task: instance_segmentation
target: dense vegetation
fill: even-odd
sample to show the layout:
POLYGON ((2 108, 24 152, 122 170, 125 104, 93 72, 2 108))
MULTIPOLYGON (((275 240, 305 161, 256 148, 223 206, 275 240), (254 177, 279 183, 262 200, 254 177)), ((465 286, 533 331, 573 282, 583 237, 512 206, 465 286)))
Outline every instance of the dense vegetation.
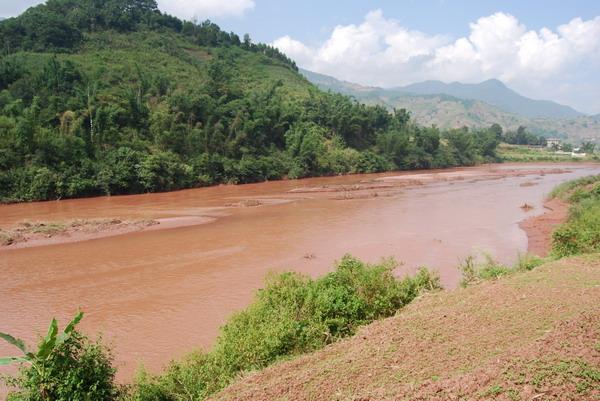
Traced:
POLYGON ((0 21, 0 188, 0 201, 8 202, 161 191, 221 183, 239 183, 330 174, 467 165, 495 158, 496 139, 491 130, 470 131, 466 129, 446 131, 416 126, 404 110, 390 113, 382 107, 361 105, 345 96, 323 93, 298 74, 295 63, 273 48, 223 31, 210 20, 196 25, 161 13, 153 0, 49 0, 17 17, 0 21))
MULTIPOLYGON (((511 131, 507 131, 502 137, 502 141, 509 144, 518 145, 526 145, 545 146, 547 145, 547 141, 545 137, 540 135, 540 136, 535 135, 530 132, 523 126, 519 126, 517 130, 511 131)), ((494 124, 495 127, 499 125, 494 124)))
MULTIPOLYGON (((31 361, 21 358, 8 358, 7 361, 26 362, 17 378, 8 380, 8 384, 19 389, 8 398, 15 401, 28 400, 69 400, 110 401, 119 397, 131 400, 178 400, 187 399, 200 400, 228 385, 238 374, 262 368, 280 359, 318 349, 339 339, 353 334, 359 326, 392 315, 424 291, 439 289, 439 278, 423 268, 414 276, 399 280, 392 274, 396 264, 391 260, 375 265, 368 265, 346 255, 332 273, 317 279, 293 273, 286 273, 271 277, 250 306, 232 317, 224 327, 212 351, 205 353, 197 352, 171 365, 163 375, 153 376, 142 373, 135 384, 126 392, 114 385, 110 354, 98 343, 92 343, 73 330, 74 324, 68 325, 69 335, 59 344, 55 320, 39 351, 31 361)), ((8 336, 12 343, 26 351, 22 342, 8 336)))
POLYGON ((557 229, 553 234, 553 253, 558 257, 587 253, 600 252, 600 176, 590 176, 566 183, 558 187, 552 194, 570 202, 571 206, 568 221, 557 229))
POLYGON ((5 333, 0 333, 0 338, 21 350, 22 356, 4 358, 0 358, 0 365, 15 362, 21 363, 20 374, 16 377, 6 379, 6 383, 17 390, 8 395, 7 401, 108 401, 115 400, 123 394, 113 380, 116 370, 112 365, 112 358, 110 352, 99 342, 91 341, 76 330, 76 326, 83 316, 80 311, 60 334, 56 319, 51 322, 47 335, 40 340, 37 350, 28 349, 23 341, 5 333))

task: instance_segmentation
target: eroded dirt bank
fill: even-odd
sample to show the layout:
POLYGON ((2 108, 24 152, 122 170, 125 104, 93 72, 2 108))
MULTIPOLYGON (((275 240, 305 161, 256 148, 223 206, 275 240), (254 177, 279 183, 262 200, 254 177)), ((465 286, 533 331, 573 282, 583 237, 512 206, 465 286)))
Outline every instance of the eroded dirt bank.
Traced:
MULTIPOLYGON (((0 289, 0 329, 33 342, 54 316, 65 322, 80 307, 87 313, 81 327, 90 334, 102 332, 106 341, 113 343, 120 380, 129 380, 140 362, 153 372, 192 349, 211 346, 227 316, 249 304, 253 291, 261 286, 266 275, 272 271, 292 270, 318 276, 330 270, 334 261, 348 252, 369 262, 392 256, 402 263, 396 274, 409 274, 424 265, 438 270, 445 286, 454 288, 461 277, 456 267, 465 256, 487 251, 501 262, 510 263, 527 250, 527 237, 518 224, 526 217, 542 214, 545 196, 557 184, 580 176, 600 173, 600 166, 582 165, 564 166, 536 164, 487 166, 449 170, 334 177, 233 186, 222 186, 167 193, 0 206, 0 228, 11 228, 25 221, 63 224, 75 220, 119 219, 123 222, 156 221, 160 223, 124 234, 107 231, 108 236, 91 239, 55 236, 56 243, 18 248, 13 245, 0 249, 0 271, 4 275, 0 289), (526 203, 532 207, 526 210, 520 207, 526 203)), ((12 349, 0 343, 0 354, 11 355, 12 349)))
POLYGON ((568 216, 569 206, 567 203, 559 199, 551 199, 543 203, 544 213, 541 215, 528 218, 522 221, 519 225, 526 233, 528 238, 528 252, 540 256, 544 257, 548 255, 551 249, 552 241, 552 234, 556 227, 566 221, 568 216))

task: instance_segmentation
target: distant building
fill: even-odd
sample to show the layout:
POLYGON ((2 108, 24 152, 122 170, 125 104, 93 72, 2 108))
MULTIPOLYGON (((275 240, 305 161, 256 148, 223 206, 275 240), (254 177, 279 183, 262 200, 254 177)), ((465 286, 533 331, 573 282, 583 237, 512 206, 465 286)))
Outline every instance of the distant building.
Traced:
POLYGON ((560 147, 561 144, 561 140, 557 138, 548 138, 547 141, 547 145, 545 145, 549 148, 558 147, 560 147))

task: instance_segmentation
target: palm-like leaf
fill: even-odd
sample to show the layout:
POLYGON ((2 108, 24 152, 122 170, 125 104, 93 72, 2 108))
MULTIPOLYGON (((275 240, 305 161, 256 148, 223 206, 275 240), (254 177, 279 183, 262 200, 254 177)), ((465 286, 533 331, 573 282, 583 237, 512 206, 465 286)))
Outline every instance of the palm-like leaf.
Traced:
POLYGON ((43 359, 47 358, 55 347, 57 337, 58 329, 58 324, 56 320, 57 319, 53 319, 49 327, 47 335, 42 340, 39 346, 39 351, 38 349, 37 357, 43 359))
POLYGON ((24 353, 24 357, 6 357, 0 358, 0 366, 15 363, 29 362, 35 364, 41 360, 47 359, 54 349, 65 342, 72 334, 76 325, 80 322, 83 317, 83 312, 79 311, 65 328, 62 333, 58 334, 58 324, 56 319, 53 319, 50 325, 46 336, 41 341, 38 348, 37 353, 28 352, 25 345, 24 341, 16 338, 8 334, 0 332, 0 338, 20 349, 24 353))
POLYGON ((17 362, 31 362, 30 360, 24 357, 6 357, 4 358, 0 358, 0 366, 5 365, 6 365, 17 362))
POLYGON ((81 311, 79 311, 68 325, 65 327, 64 332, 66 334, 70 334, 74 329, 77 324, 82 320, 84 313, 81 311))
POLYGON ((8 334, 0 332, 0 337, 12 345, 13 345, 21 350, 22 352, 26 354, 27 353, 25 344, 23 340, 19 339, 16 338, 8 334))
POLYGON ((64 343, 71 335, 74 330, 75 326, 80 322, 83 317, 83 312, 79 311, 72 320, 65 328, 62 333, 58 335, 56 342, 56 345, 60 345, 64 343))

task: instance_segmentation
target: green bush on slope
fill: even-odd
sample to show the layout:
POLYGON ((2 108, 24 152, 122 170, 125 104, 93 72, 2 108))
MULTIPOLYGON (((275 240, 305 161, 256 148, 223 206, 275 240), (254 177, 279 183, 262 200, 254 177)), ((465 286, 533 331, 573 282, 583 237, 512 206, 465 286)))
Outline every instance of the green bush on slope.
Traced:
POLYGON ((254 302, 245 310, 233 316, 223 328, 217 343, 211 352, 193 354, 181 361, 174 362, 163 375, 154 377, 141 373, 130 399, 139 401, 160 400, 201 399, 223 388, 240 373, 260 369, 280 359, 318 349, 340 338, 353 334, 359 326, 380 318, 390 316, 425 290, 440 289, 438 278, 425 269, 421 269, 415 276, 397 280, 393 274, 394 263, 390 261, 374 265, 368 265, 347 255, 337 266, 336 270, 321 278, 314 279, 294 273, 286 273, 269 278, 265 288, 259 291, 254 302))

